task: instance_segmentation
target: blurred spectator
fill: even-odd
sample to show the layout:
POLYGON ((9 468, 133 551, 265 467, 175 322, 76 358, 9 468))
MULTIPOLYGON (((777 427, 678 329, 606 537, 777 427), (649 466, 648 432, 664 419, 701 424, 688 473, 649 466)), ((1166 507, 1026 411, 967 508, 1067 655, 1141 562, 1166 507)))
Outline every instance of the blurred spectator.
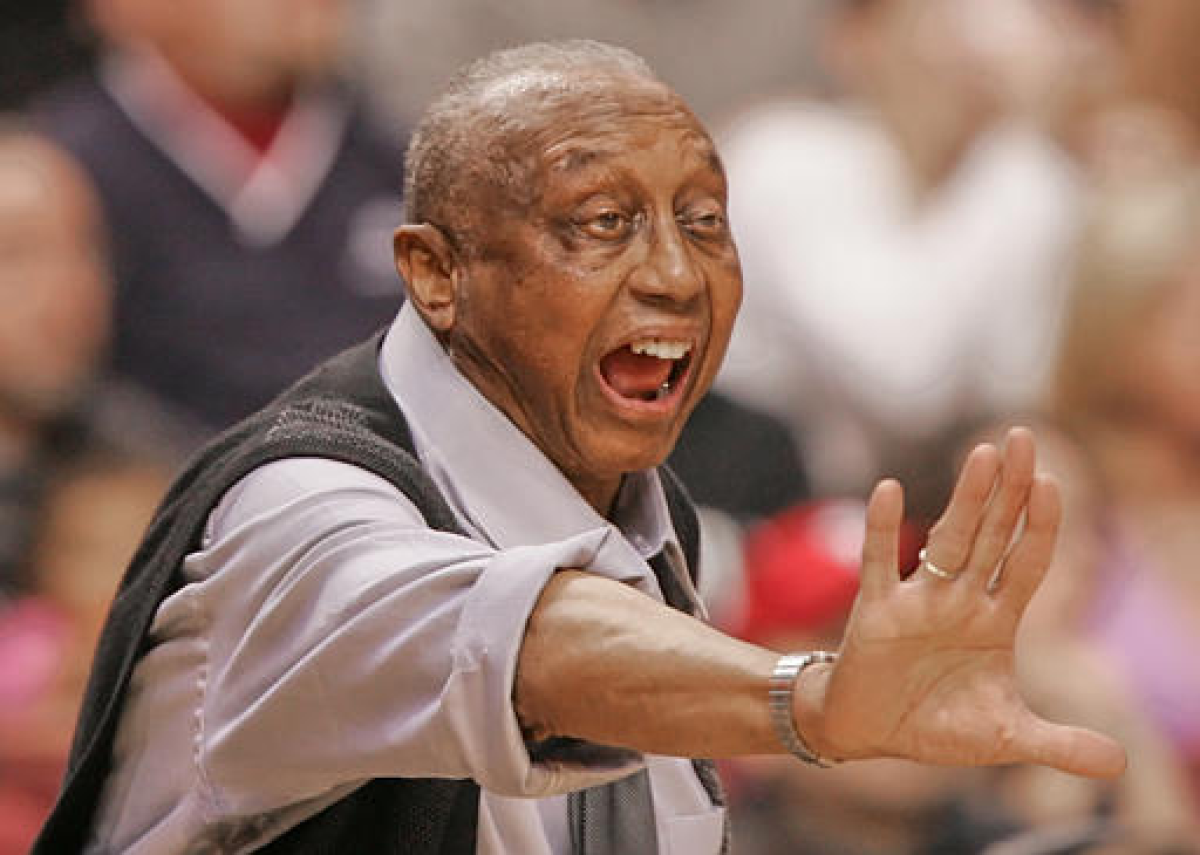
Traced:
MULTIPOLYGON (((1032 830, 987 855, 1027 852, 1093 851, 1082 843, 1122 844, 1112 851, 1135 853, 1200 853, 1200 813, 1190 794, 1186 772, 1179 755, 1140 698, 1137 687, 1092 632, 1092 615, 1112 546, 1108 497, 1094 458, 1074 435, 1041 418, 1026 419, 1037 430, 1041 466, 1056 477, 1062 487, 1064 511, 1054 563, 1026 614, 1018 641, 1022 683, 1034 709, 1052 719, 1080 721, 1114 735, 1127 749, 1130 761, 1127 771, 1112 789, 1049 772, 1044 774, 1029 768, 1011 768, 996 777, 993 797, 1032 830)), ((981 438, 977 435, 962 446, 963 451, 981 438)))
POLYGON ((391 263, 390 234, 399 219, 400 145, 377 134, 335 74, 347 24, 349 0, 89 0, 90 13, 107 45, 97 74, 50 94, 37 108, 45 127, 77 155, 97 183, 111 231, 116 290, 114 361, 118 373, 135 379, 210 427, 221 427, 266 402, 315 362, 380 327, 394 315, 402 288, 391 263))
POLYGON ((1200 72, 1200 53, 1195 49, 1200 37, 1200 5, 1191 0, 1124 0, 1125 33, 1131 57, 1131 94, 1140 100, 1157 106, 1181 118, 1188 127, 1193 138, 1200 136, 1200 93, 1195 84, 1200 72))
POLYGON ((107 279, 102 259, 100 229, 93 199, 85 179, 67 158, 8 118, 0 128, 0 298, 5 308, 0 314, 0 592, 17 586, 36 493, 37 471, 47 427, 74 406, 93 371, 107 334, 107 279))
POLYGON ((1115 35, 1100 11, 1079 12, 1080 3, 1013 0, 836 0, 831 7, 822 45, 827 66, 850 98, 824 102, 805 99, 770 102, 749 110, 733 123, 722 146, 731 185, 731 214, 747 279, 745 305, 720 385, 726 392, 777 414, 794 426, 819 493, 862 492, 883 469, 895 473, 922 443, 958 418, 1027 404, 1042 386, 1062 297, 1062 284, 1078 218, 1082 182, 1061 140, 1071 136, 1078 103, 1095 101, 1114 77, 1115 35))
POLYGON ((27 851, 56 797, 94 647, 115 587, 168 483, 168 472, 155 461, 100 453, 82 456, 53 478, 45 496, 34 549, 32 593, 0 605, 0 855, 20 855, 27 851))
POLYGON ((1120 671, 1146 709, 1196 775, 1196 806, 1200 811, 1200 669, 1192 652, 1200 645, 1200 584, 1196 560, 1200 549, 1200 383, 1200 175, 1196 172, 1164 169, 1156 178, 1140 173, 1104 189, 1087 230, 1068 313, 1050 409, 1095 460, 1107 521, 1096 574, 1097 589, 1084 614, 1091 636, 1120 671))
POLYGON ((0 314, 0 598, 20 588, 28 538, 46 468, 53 460, 93 441, 108 441, 124 447, 154 447, 165 456, 178 456, 191 440, 191 432, 164 414, 156 404, 132 387, 109 382, 101 375, 109 330, 110 285, 98 208, 86 175, 64 152, 11 117, 0 117, 0 302, 4 307, 0 314))

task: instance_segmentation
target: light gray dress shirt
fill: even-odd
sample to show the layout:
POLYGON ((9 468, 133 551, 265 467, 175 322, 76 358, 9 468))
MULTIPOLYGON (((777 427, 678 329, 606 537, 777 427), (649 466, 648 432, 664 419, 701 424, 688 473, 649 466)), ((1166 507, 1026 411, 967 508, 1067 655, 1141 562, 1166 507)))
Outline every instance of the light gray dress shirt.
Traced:
MULTIPOLYGON (((643 765, 626 752, 614 752, 610 761, 530 760, 512 705, 515 666, 525 624, 545 583, 558 568, 579 568, 626 582, 662 599, 646 560, 674 538, 658 476, 651 471, 626 478, 612 523, 599 516, 537 448, 460 375, 413 310, 405 306, 386 336, 380 359, 384 381, 405 414, 420 458, 471 537, 430 530, 413 504, 388 482, 360 468, 325 459, 295 458, 263 465, 234 486, 211 513, 201 549, 184 560, 185 585, 161 604, 151 628, 152 647, 136 667, 114 749, 114 770, 106 784, 88 852, 142 855, 250 851, 376 776, 471 777, 481 785, 477 851, 481 855, 566 855, 570 852, 565 793, 623 776, 643 765)), ((713 805, 688 760, 647 755, 661 855, 703 855, 719 851, 724 810, 713 805)))

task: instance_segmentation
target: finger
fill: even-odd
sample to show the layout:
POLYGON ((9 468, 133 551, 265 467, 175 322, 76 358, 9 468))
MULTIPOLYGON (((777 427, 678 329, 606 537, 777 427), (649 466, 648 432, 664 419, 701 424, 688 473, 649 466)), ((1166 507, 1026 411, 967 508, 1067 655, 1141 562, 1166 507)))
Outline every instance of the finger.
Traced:
POLYGON ((1033 595, 1044 579, 1053 557, 1061 515, 1061 501, 1057 483, 1051 476, 1040 474, 1035 476, 1030 492, 1024 530, 1005 560, 997 581, 997 592, 1003 608, 1010 614, 1015 627, 1033 595))
POLYGON ((866 529, 862 552, 862 567, 860 573, 860 588, 864 597, 882 596, 891 585, 898 581, 898 557, 899 529, 903 519, 903 489, 896 480, 887 479, 877 484, 869 500, 866 517, 866 529))
POLYGON ((1013 755, 1010 759, 1015 762, 1030 762, 1055 768, 1069 773, 1088 777, 1109 779, 1119 776, 1126 768, 1127 756, 1121 745, 1106 735, 1087 729, 1056 724, 1035 717, 1032 723, 1021 731, 1022 735, 1013 744, 1013 755))
POLYGON ((926 551, 927 559, 936 566, 955 573, 966 564, 983 514, 993 490, 999 465, 999 455, 996 448, 989 444, 982 444, 973 449, 965 460, 947 508, 930 531, 926 551))
POLYGON ((1036 454, 1033 435, 1027 428, 1014 428, 1007 434, 998 483, 985 512, 964 570, 964 579, 981 584, 988 584, 1012 541, 1016 527, 1027 504, 1033 479, 1036 454))

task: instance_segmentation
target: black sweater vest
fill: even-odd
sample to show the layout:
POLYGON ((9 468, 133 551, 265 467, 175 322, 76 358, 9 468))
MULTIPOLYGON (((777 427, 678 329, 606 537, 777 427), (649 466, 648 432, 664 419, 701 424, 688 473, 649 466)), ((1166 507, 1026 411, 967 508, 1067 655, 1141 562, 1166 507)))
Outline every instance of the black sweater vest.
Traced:
MULTIPOLYGON (((83 851, 111 761, 112 747, 131 674, 148 645, 146 635, 161 601, 182 586, 180 569, 184 556, 198 548, 208 515, 228 489, 252 470, 273 460, 299 456, 319 456, 358 465, 388 480, 412 500, 431 528, 462 533, 450 508, 416 459, 405 420, 377 374, 379 335, 327 362, 263 410, 218 437, 197 455, 169 490, 120 585, 101 636, 77 726, 63 789, 30 855, 64 855, 83 851)), ((412 855, 474 855, 479 789, 472 780, 386 778, 373 780, 259 850, 265 853, 412 855)), ((677 480, 665 468, 661 470, 674 526, 693 576, 698 559, 698 527, 694 510, 677 480)))

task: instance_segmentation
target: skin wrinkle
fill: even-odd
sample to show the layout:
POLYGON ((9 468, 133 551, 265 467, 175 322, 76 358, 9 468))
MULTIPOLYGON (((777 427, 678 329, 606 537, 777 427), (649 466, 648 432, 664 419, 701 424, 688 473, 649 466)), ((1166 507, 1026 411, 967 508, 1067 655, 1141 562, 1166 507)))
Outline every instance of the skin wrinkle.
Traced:
POLYGON ((539 152, 536 132, 575 125, 597 106, 608 101, 609 117, 643 115, 643 108, 635 104, 610 103, 615 82, 630 81, 655 92, 646 115, 660 115, 664 110, 691 115, 681 99, 660 82, 638 56, 592 44, 581 55, 545 53, 513 63, 495 59, 484 61, 450 84, 449 93, 434 105, 420 128, 407 163, 406 218, 409 222, 436 222, 454 234, 454 240, 468 252, 476 251, 482 224, 468 213, 477 210, 475 190, 484 185, 506 191, 515 201, 528 205, 537 202, 530 194, 538 182, 531 180, 530 166, 517 147, 523 137, 529 142, 526 157, 539 152), (528 68, 530 60, 544 65, 528 68))
MULTIPOLYGON (((607 169, 603 162, 621 157, 629 144, 628 140, 621 141, 621 135, 604 133, 597 135, 577 134, 562 134, 559 142, 546 145, 542 173, 534 181, 535 186, 548 187, 558 186, 565 176, 584 173, 589 167, 595 165, 598 173, 594 183, 599 187, 619 186, 619 177, 607 169), (612 146, 605 146, 600 141, 612 139, 612 146), (555 148, 565 151, 561 156, 556 152, 555 148)), ((578 251, 572 224, 568 218, 563 218, 545 232, 559 238, 559 250, 565 264, 570 264, 572 253, 578 251)), ((575 274, 581 276, 593 275, 612 263, 606 254, 596 258, 576 258, 575 274)), ((664 123, 656 127, 675 127, 682 131, 680 146, 707 139, 689 130, 686 120, 690 115, 673 109, 668 115, 674 114, 679 120, 677 125, 664 123)), ((618 108, 614 104, 609 109, 583 112, 591 122, 601 123, 616 117, 618 108)), ((636 116, 654 121, 665 115, 660 110, 635 110, 636 116)), ((710 156, 705 158, 711 163, 715 156, 709 143, 704 146, 710 156)), ((562 428, 564 435, 570 436, 564 416, 562 428)), ((613 303, 617 300, 618 294, 613 294, 613 303)), ((636 143, 645 144, 648 140, 640 140, 636 143)))
POLYGON ((660 82, 604 68, 577 72, 578 85, 552 87, 547 96, 519 105, 496 97, 472 118, 472 149, 488 151, 506 180, 473 181, 465 210, 482 212, 472 220, 460 211, 439 216, 438 225, 454 236, 452 317, 445 326, 434 325, 458 367, 532 439, 601 513, 605 513, 624 472, 660 463, 720 362, 740 297, 740 266, 725 221, 726 187, 715 146, 683 102, 660 82), (659 331, 695 342, 675 407, 662 418, 634 414, 607 397, 600 359, 637 336, 659 331), (591 221, 608 215, 619 227, 611 233, 591 221), (583 329, 586 335, 567 336, 566 329, 583 329))

